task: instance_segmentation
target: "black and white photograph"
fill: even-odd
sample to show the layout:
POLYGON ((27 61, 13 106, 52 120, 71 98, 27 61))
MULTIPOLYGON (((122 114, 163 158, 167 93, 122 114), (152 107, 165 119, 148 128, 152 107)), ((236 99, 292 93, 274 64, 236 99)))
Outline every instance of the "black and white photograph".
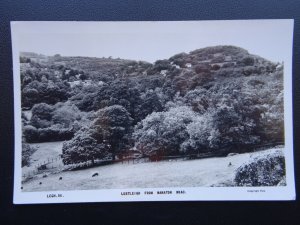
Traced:
POLYGON ((290 200, 295 198, 293 163, 292 88, 292 50, 293 20, 235 20, 229 21, 132 22, 11 22, 14 70, 15 132, 15 158, 14 203, 131 201, 222 200, 290 200))

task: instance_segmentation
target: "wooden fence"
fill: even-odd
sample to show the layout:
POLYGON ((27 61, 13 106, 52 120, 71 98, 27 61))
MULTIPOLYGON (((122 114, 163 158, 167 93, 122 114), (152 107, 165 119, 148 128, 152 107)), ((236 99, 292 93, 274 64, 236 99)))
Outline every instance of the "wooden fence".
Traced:
MULTIPOLYGON (((48 158, 48 159, 35 165, 33 169, 23 172, 22 177, 22 181, 29 179, 38 174, 63 170, 77 170, 89 168, 96 166, 105 165, 116 163, 127 164, 134 164, 151 162, 168 161, 179 161, 197 159, 207 158, 214 157, 223 157, 228 155, 231 151, 227 149, 221 150, 202 153, 185 155, 163 156, 149 156, 145 157, 137 158, 132 157, 114 160, 94 160, 94 162, 90 161, 85 162, 76 164, 67 165, 63 165, 62 160, 60 156, 52 158, 48 158)), ((277 143, 255 145, 246 151, 244 152, 250 152, 259 151, 273 147, 283 145, 285 144, 282 142, 275 142, 277 143)))
POLYGON ((29 179, 39 174, 56 171, 62 170, 64 166, 63 165, 62 160, 60 156, 56 156, 58 157, 48 158, 41 162, 36 163, 32 162, 33 165, 32 165, 30 169, 24 171, 23 169, 22 173, 22 180, 24 181, 29 179))

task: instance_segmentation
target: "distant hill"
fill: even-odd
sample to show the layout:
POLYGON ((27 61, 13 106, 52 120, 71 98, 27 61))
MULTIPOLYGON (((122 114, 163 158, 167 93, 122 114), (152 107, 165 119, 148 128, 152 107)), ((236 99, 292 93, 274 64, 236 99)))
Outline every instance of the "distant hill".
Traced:
POLYGON ((165 76, 171 73, 179 75, 194 72, 194 76, 197 74, 202 74, 202 76, 248 76, 252 74, 261 74, 267 72, 274 72, 279 63, 275 64, 258 56, 249 54, 247 50, 233 46, 215 46, 195 50, 188 53, 180 53, 173 56, 168 59, 162 60, 158 60, 153 64, 147 62, 122 59, 87 57, 67 57, 58 55, 52 56, 47 56, 40 54, 29 52, 21 52, 19 56, 28 58, 34 62, 38 63, 42 66, 48 66, 60 68, 63 67, 86 72, 92 74, 97 78, 97 74, 106 75, 116 77, 142 76, 149 75, 155 75, 160 74, 165 76), (242 73, 239 69, 243 68, 242 73))
MULTIPOLYGON (((179 53, 167 59, 159 59, 153 63, 123 59, 86 57, 68 57, 57 54, 53 56, 46 56, 34 53, 21 53, 21 75, 22 105, 23 109, 32 110, 32 116, 29 121, 24 115, 25 133, 27 142, 38 142, 67 140, 73 137, 95 138, 91 143, 98 145, 103 144, 103 135, 114 134, 114 130, 121 132, 111 138, 112 154, 116 154, 134 147, 145 154, 155 154, 170 155, 194 153, 198 151, 204 152, 235 149, 239 152, 249 151, 262 144, 284 143, 283 71, 283 64, 271 62, 259 56, 250 54, 247 50, 233 46, 214 46, 195 50, 188 53, 179 53), (109 115, 106 119, 115 118, 119 122, 125 123, 111 128, 115 121, 98 121, 101 126, 95 122, 95 115, 109 115), (89 127, 94 133, 78 133, 81 127, 89 127)), ((75 139, 69 147, 77 143, 75 139)), ((72 149, 77 150, 76 144, 72 149)))

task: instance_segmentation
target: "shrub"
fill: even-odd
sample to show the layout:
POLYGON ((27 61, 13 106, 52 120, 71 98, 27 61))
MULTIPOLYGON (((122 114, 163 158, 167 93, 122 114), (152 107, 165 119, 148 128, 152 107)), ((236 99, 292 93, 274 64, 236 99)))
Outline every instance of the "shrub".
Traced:
MULTIPOLYGON (((39 93, 36 89, 28 87, 25 87, 22 91, 22 107, 30 107, 30 108, 36 103, 40 101, 40 98, 39 93)), ((25 79, 24 77, 23 82, 26 83, 30 81, 28 80, 32 78, 25 79)))
POLYGON ((70 140, 74 135, 74 129, 70 128, 65 128, 57 124, 55 124, 50 127, 38 129, 30 125, 25 126, 23 129, 23 134, 25 138, 26 142, 31 143, 44 142, 55 141, 59 141, 70 140))
POLYGON ((285 174, 285 159, 281 151, 277 151, 272 153, 254 158, 250 163, 245 164, 238 168, 235 177, 234 181, 237 186, 275 186, 280 183, 284 183, 283 181, 285 174))
POLYGON ((70 140, 74 135, 74 131, 70 128, 64 128, 61 126, 57 124, 47 128, 38 129, 38 141, 40 142, 59 141, 70 140))

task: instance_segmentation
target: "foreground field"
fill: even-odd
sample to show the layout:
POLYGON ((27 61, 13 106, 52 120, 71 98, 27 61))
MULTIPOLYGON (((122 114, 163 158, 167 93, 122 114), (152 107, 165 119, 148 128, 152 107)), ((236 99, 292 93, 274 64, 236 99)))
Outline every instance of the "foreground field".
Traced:
POLYGON ((48 175, 48 177, 42 178, 42 175, 31 180, 23 184, 23 191, 39 191, 62 190, 80 190, 103 189, 132 188, 144 188, 167 187, 190 187, 221 186, 225 183, 229 184, 233 179, 236 169, 244 163, 249 161, 251 158, 269 153, 278 149, 273 148, 268 150, 252 153, 248 153, 225 157, 182 161, 168 161, 134 164, 123 164, 119 163, 110 165, 96 167, 88 169, 76 171, 69 171, 61 172, 56 174, 48 175), (93 173, 98 173, 98 176, 92 177, 93 173), (62 176, 62 180, 58 179, 62 176))

